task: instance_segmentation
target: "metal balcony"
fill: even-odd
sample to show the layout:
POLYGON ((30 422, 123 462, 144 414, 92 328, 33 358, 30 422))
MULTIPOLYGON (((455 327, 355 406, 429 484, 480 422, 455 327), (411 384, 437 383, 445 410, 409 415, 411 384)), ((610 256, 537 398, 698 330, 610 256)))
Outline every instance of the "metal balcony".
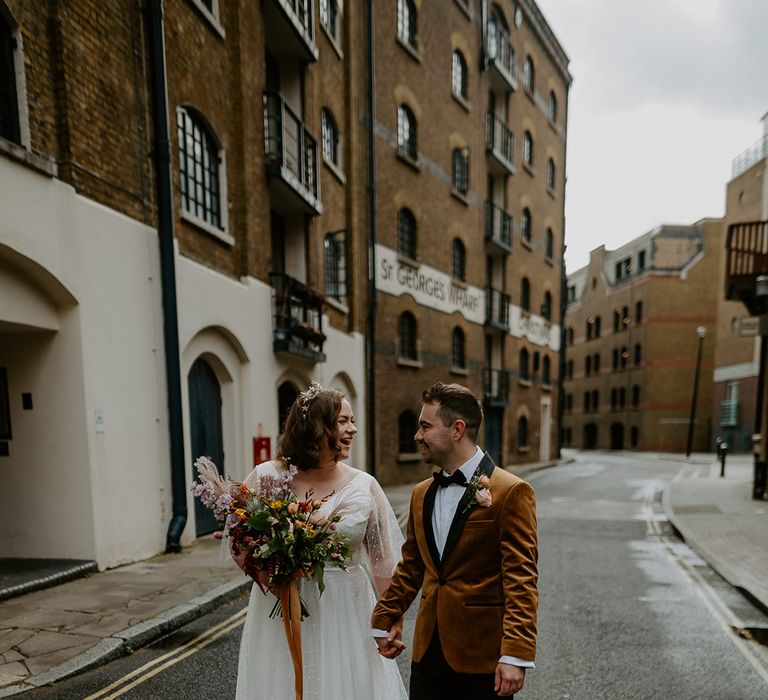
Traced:
POLYGON ((319 53, 315 44, 314 21, 312 8, 314 0, 267 0, 264 4, 264 26, 268 28, 266 39, 267 47, 272 55, 280 59, 286 59, 295 58, 307 62, 317 61, 319 53))
POLYGON ((270 273, 270 283, 274 291, 273 324, 273 349, 275 353, 284 353, 316 362, 325 361, 326 356, 322 350, 326 337, 322 330, 322 320, 323 302, 322 297, 299 281, 283 273, 270 273))
POLYGON ((506 255, 512 253, 512 217, 503 209, 490 201, 486 201, 485 206, 486 229, 485 236, 486 243, 490 244, 499 252, 506 255))
POLYGON ((732 162, 732 179, 734 179, 768 156, 768 134, 766 134, 751 147, 735 158, 732 162))
POLYGON ((508 398, 510 379, 510 375, 509 370, 488 368, 483 368, 483 380, 484 398, 486 405, 496 407, 502 407, 508 405, 508 398))
POLYGON ((487 51, 490 81, 493 88, 503 92, 510 91, 516 91, 518 87, 516 72, 515 51, 507 34, 496 22, 488 22, 487 51))
POLYGON ((744 223, 732 224, 728 229, 726 244, 726 258, 725 291, 726 299, 741 301, 753 316, 766 313, 766 298, 756 295, 757 277, 763 275, 768 275, 768 221, 744 223))
POLYGON ((738 400, 726 400, 721 402, 720 407, 720 427, 738 427, 739 423, 739 404, 738 400))
POLYGON ((508 332, 510 328, 509 323, 509 318, 510 296, 502 291, 490 287, 486 287, 486 318, 485 325, 493 327, 508 332))
POLYGON ((514 135, 505 122, 493 113, 487 112, 486 117, 485 131, 486 149, 489 156, 489 172, 496 174, 511 174, 515 173, 514 160, 514 135))
POLYGON ((319 214, 323 211, 319 190, 317 150, 317 144, 301 120, 278 93, 266 92, 263 97, 264 107, 265 159, 270 182, 272 200, 270 204, 276 211, 289 213, 298 211, 313 215, 319 214))

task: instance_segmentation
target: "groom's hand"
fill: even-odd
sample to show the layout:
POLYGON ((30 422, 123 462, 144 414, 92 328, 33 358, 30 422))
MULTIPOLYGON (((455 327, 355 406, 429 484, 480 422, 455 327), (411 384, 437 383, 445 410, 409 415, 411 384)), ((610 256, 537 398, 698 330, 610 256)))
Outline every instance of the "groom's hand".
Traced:
POLYGON ((402 641, 402 634, 403 622, 401 618, 392 625, 386 637, 373 637, 378 647, 378 653, 388 659, 393 659, 400 655, 406 646, 402 641))
POLYGON ((522 689, 525 679, 525 669, 511 664, 499 663, 496 668, 494 689, 498 696, 504 697, 512 695, 522 689))

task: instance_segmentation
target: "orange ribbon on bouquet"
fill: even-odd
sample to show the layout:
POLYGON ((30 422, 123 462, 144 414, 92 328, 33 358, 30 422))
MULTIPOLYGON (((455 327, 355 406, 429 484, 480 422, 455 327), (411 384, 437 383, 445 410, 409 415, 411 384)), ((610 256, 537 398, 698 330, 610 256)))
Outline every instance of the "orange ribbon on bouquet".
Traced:
POLYGON ((295 688, 295 700, 302 700, 303 694, 303 667, 301 637, 301 601, 299 593, 297 580, 293 579, 289 583, 281 585, 276 591, 280 600, 282 611, 282 616, 286 638, 294 666, 295 688))

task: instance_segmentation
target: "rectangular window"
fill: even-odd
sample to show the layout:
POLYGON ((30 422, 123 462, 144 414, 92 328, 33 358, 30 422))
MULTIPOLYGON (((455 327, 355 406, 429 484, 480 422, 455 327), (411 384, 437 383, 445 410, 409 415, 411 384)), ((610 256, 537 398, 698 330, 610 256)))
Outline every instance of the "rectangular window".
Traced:
POLYGON ((10 440, 12 437, 10 408, 9 393, 8 389, 7 370, 5 367, 0 367, 0 440, 10 440))
POLYGON ((345 230, 325 234, 325 295, 343 304, 347 304, 347 263, 345 230))
POLYGON ((646 255, 645 251, 640 251, 638 254, 638 271, 641 271, 645 269, 646 259, 646 255))

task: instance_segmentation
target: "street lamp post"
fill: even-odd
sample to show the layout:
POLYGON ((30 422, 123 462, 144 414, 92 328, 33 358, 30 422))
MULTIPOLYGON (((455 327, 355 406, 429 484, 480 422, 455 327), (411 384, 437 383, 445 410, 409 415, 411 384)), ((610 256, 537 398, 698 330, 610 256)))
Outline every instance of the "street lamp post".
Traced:
POLYGON ((686 457, 690 456, 692 449, 694 427, 698 390, 702 352, 704 338, 706 334, 706 328, 700 325, 697 329, 698 342, 693 390, 690 413, 690 418, 688 428, 686 452, 686 457))

